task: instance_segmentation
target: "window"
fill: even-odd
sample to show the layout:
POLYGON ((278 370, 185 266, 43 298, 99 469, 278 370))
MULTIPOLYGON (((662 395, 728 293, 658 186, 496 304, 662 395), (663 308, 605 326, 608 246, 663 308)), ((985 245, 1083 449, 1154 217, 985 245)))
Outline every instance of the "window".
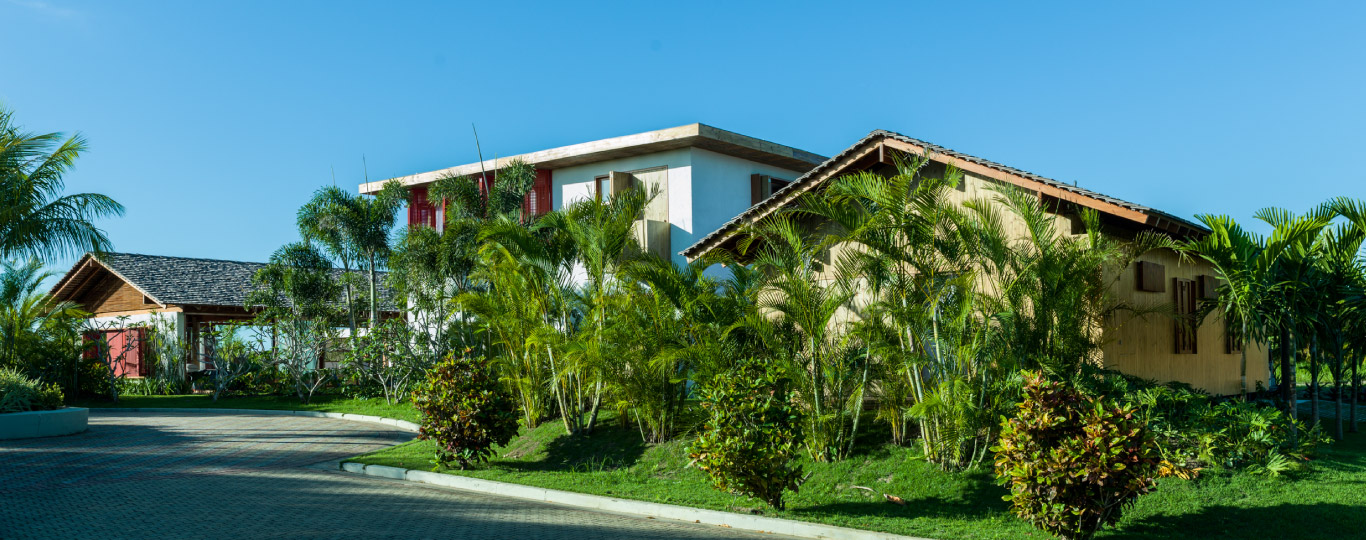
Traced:
POLYGON ((1195 281, 1189 279, 1173 278, 1174 298, 1174 310, 1176 315, 1175 326, 1175 353, 1180 354, 1195 354, 1197 350, 1197 338, 1198 322, 1197 317, 1198 301, 1195 281))
POLYGON ((751 174, 751 205, 757 204, 770 197, 775 193, 792 182, 775 178, 770 176, 758 174, 751 174))
POLYGON ((594 199, 599 202, 610 201, 611 193, 611 177, 607 175, 595 178, 594 187, 594 199))

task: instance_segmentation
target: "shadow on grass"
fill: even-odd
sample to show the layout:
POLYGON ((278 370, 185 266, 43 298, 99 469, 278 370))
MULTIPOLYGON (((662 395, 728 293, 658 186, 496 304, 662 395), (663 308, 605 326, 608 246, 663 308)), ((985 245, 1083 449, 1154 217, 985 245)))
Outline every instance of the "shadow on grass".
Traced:
POLYGON ((497 459, 498 465, 511 469, 523 471, 592 472, 632 467, 641 457, 647 449, 638 431, 626 427, 599 425, 591 435, 578 435, 562 434, 543 443, 545 458, 535 461, 511 459, 497 459))
POLYGON ((1109 539, 1186 538, 1275 538, 1294 539, 1317 538, 1360 538, 1362 523, 1366 522, 1366 505, 1335 504, 1284 504, 1253 508, 1218 506, 1200 508, 1196 513, 1176 515, 1157 515, 1124 524, 1122 529, 1105 533, 1099 537, 1109 539))
POLYGON ((803 506, 789 509, 792 514, 806 514, 814 516, 841 516, 853 518, 911 518, 924 517, 958 519, 976 519, 1008 512, 1009 504, 1000 497, 1007 492, 995 483, 985 470, 962 473, 967 479, 961 483, 962 489, 952 496, 944 497, 931 496, 917 497, 912 494, 897 494, 905 500, 905 506, 888 502, 879 495, 870 495, 867 501, 845 501, 803 506))

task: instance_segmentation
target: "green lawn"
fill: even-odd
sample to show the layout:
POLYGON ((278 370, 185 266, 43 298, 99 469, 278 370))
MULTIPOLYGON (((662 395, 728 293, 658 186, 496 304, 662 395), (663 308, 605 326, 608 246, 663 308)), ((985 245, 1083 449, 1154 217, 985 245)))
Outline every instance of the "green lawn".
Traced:
MULTIPOLYGON (((589 437, 567 437, 560 423, 548 422, 514 440, 488 464, 470 472, 434 468, 432 443, 419 440, 354 458, 356 462, 428 470, 571 491, 740 512, 759 512, 772 516, 935 538, 1043 538, 1042 534, 1010 515, 1001 497, 1005 492, 986 471, 950 474, 917 459, 914 449, 869 445, 852 458, 835 464, 803 464, 813 474, 798 495, 789 495, 787 511, 769 511, 761 503, 721 493, 711 488, 700 471, 686 467, 685 443, 677 441, 653 446, 642 445, 638 431, 613 425, 589 437), (905 507, 882 501, 880 495, 849 487, 857 485, 904 498, 905 507)), ((1366 435, 1357 434, 1324 451, 1311 469, 1278 479, 1238 473, 1207 473, 1198 480, 1163 479, 1156 493, 1143 497, 1116 530, 1101 535, 1105 538, 1191 538, 1230 537, 1300 538, 1349 538, 1358 536, 1366 517, 1366 435)))
POLYGON ((245 409, 300 410, 362 414, 418 422, 421 417, 408 401, 391 405, 382 398, 356 399, 333 396, 315 396, 310 404, 304 405, 295 397, 260 396, 244 397, 223 397, 215 402, 210 395, 177 395, 173 396, 121 396, 118 402, 97 399, 75 400, 67 405, 81 407, 157 408, 210 408, 245 409))

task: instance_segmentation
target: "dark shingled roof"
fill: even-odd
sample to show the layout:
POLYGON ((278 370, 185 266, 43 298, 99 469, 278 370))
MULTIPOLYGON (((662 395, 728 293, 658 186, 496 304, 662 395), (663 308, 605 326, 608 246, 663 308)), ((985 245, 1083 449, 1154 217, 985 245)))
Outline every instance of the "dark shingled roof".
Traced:
POLYGON ((786 194, 802 189, 824 177, 835 165, 864 145, 876 139, 893 139, 925 148, 933 155, 950 156, 992 169, 1025 178, 1085 197, 1112 204, 1124 208, 1163 218, 1200 232, 1209 232, 1203 225, 1150 207, 1126 201, 1008 166, 886 130, 875 130, 851 146, 812 169, 770 196, 719 227, 679 253, 691 259, 700 256, 714 244, 733 234, 743 224, 758 218, 770 207, 783 202, 786 194))
MULTIPOLYGON (((261 263, 125 253, 107 253, 101 256, 87 254, 54 288, 54 294, 73 276, 87 258, 93 257, 105 267, 140 290, 154 301, 162 305, 243 306, 247 296, 253 289, 252 278, 265 264, 261 263)), ((392 299, 394 293, 381 284, 381 296, 386 299, 386 310, 393 310, 392 299)), ((338 276, 345 272, 341 269, 333 269, 338 276)))

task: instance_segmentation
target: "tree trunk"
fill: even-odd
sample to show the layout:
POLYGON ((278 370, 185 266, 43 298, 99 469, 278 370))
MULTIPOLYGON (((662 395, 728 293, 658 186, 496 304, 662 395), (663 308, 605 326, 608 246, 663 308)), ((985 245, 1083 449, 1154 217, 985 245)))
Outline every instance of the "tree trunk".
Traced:
POLYGON ((1247 350, 1250 344, 1244 337, 1248 335, 1247 330, 1247 323, 1245 321, 1241 323, 1241 333, 1237 338, 1243 342, 1241 348, 1240 372, 1242 395, 1242 399, 1246 402, 1248 398, 1247 371, 1247 350))
POLYGON ((1359 430, 1357 411, 1358 411, 1358 399, 1360 392, 1360 380, 1358 368, 1362 359, 1356 354, 1352 354, 1350 359, 1352 363, 1352 382, 1351 417, 1351 422, 1350 431, 1356 434, 1359 430))
POLYGON ((1288 328, 1282 328, 1279 346, 1281 379, 1280 384, 1281 395, 1286 415, 1294 414, 1295 407, 1294 384, 1292 371, 1291 350, 1291 334, 1288 328))
POLYGON ((1310 339, 1309 356, 1309 365, 1311 377, 1309 388, 1309 397, 1311 404, 1311 419, 1310 426, 1315 427, 1321 423, 1319 384, 1318 385, 1320 363, 1319 358, 1321 351, 1319 347, 1319 338, 1316 332, 1310 339))
POLYGON ((1341 344, 1340 342, 1335 345, 1335 351, 1336 362, 1334 367, 1333 374, 1335 389, 1335 415, 1336 425, 1335 432, 1337 440, 1342 440, 1344 431, 1343 404, 1344 403, 1342 378, 1345 367, 1341 344))
POLYGON ((369 254, 369 266, 368 270, 369 276, 371 323, 370 327, 372 330, 378 326, 379 319, 377 291, 377 282, 376 257, 373 252, 369 254))

